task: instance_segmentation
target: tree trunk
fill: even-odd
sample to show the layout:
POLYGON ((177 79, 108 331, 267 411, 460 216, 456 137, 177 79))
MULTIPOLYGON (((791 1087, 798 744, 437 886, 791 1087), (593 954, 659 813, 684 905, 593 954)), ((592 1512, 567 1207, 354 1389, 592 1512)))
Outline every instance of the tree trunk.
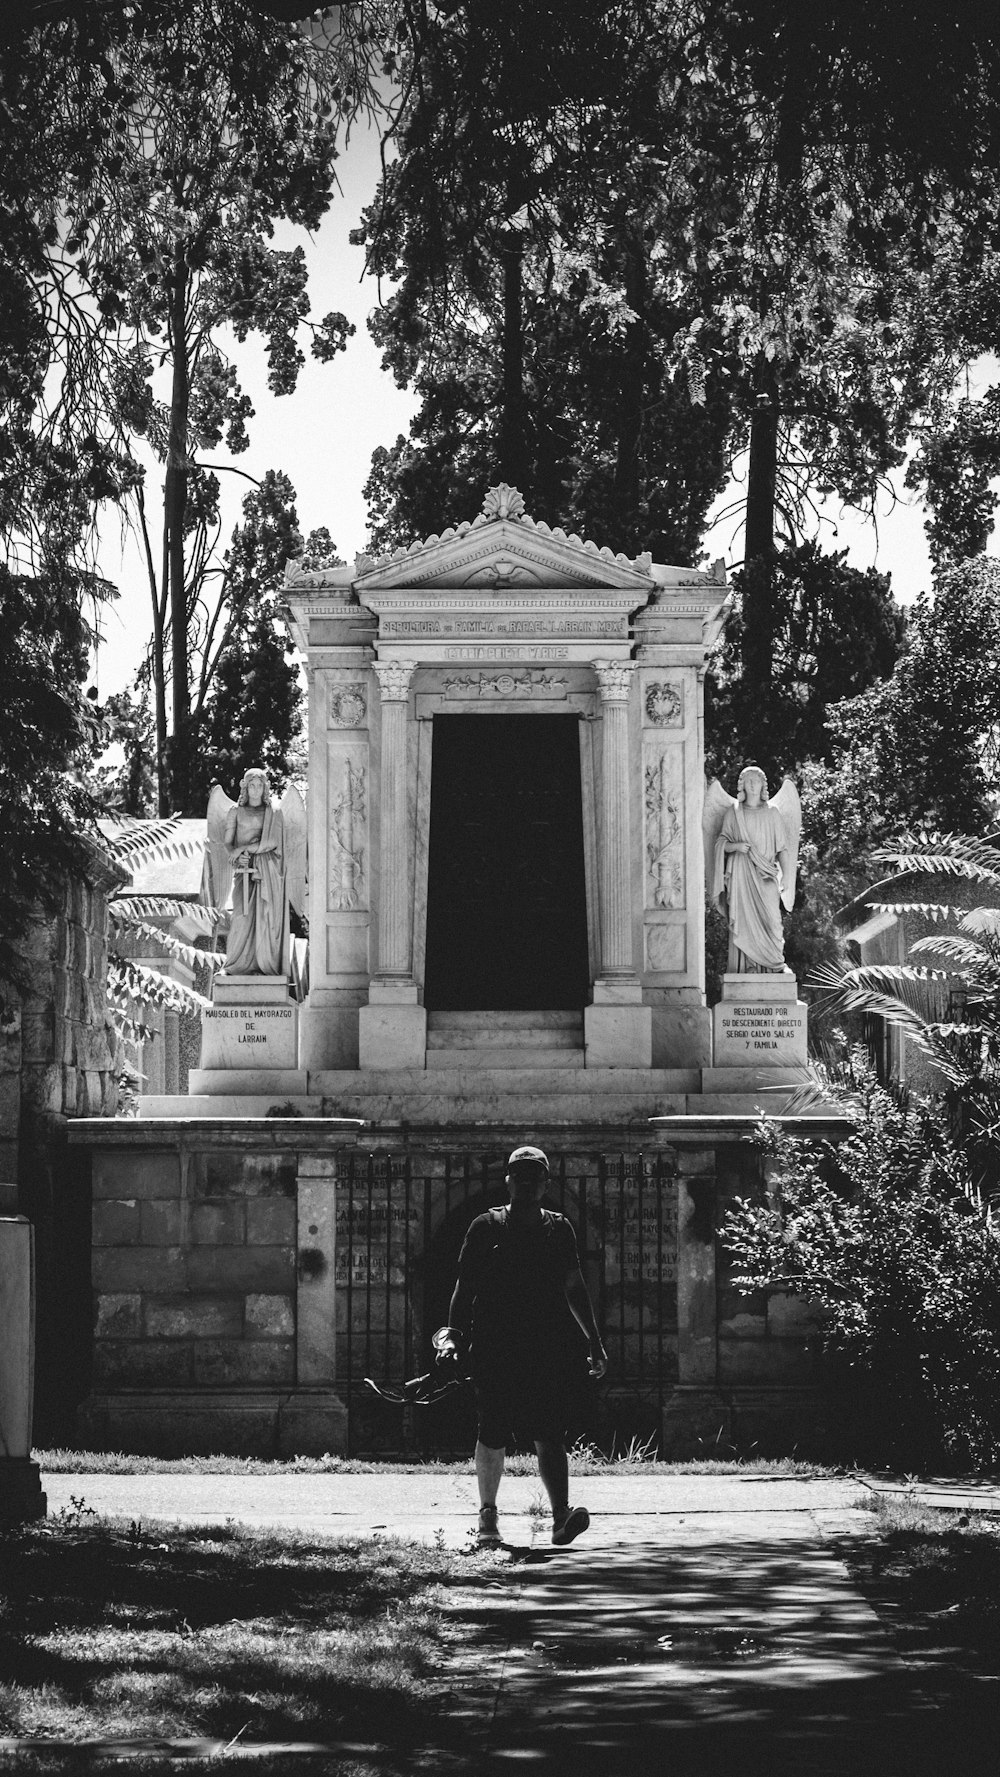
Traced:
POLYGON ((761 357, 755 371, 755 400, 751 423, 749 468, 747 489, 743 599, 744 632, 742 654, 744 690, 751 705, 759 696, 766 699, 770 691, 774 645, 773 577, 774 567, 774 521, 776 490, 779 405, 777 379, 773 366, 761 357))
POLYGON ((164 495, 164 541, 168 579, 171 638, 172 732, 170 751, 170 794, 173 811, 187 813, 187 760, 189 700, 188 665, 188 625, 185 580, 184 525, 188 484, 187 457, 190 386, 186 317, 187 297, 187 267, 182 245, 175 250, 171 299, 171 342, 173 354, 173 374, 164 495))
POLYGON ((504 293, 501 408, 499 451, 499 479, 526 492, 527 473, 524 418, 523 366, 524 351, 522 301, 522 241, 519 233, 511 229, 505 231, 502 238, 504 293))
POLYGON ((615 512, 622 528, 620 547, 625 548, 633 541, 639 545, 630 535, 637 523, 640 495, 640 450, 647 336, 646 317, 646 264, 641 242, 633 238, 627 249, 625 277, 626 299, 636 318, 626 326, 618 408, 618 432, 614 479, 615 512))

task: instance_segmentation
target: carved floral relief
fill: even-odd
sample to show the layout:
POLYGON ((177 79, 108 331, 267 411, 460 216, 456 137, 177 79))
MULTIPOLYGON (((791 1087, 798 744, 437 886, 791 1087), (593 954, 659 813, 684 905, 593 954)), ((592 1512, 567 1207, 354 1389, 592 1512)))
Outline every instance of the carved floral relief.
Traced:
POLYGON ((526 698, 535 695, 561 695, 565 693, 568 681, 565 677, 547 673, 526 672, 516 673, 501 673, 493 675, 470 675, 451 677, 443 681, 445 694, 484 697, 495 696, 501 698, 526 698))
POLYGON ((367 843, 367 801, 366 766, 346 752, 335 754, 331 759, 330 798, 329 907, 335 910, 351 910, 367 905, 366 847, 367 843))
POLYGON ((677 909, 685 906, 684 798, 682 772, 683 749, 679 747, 662 747, 656 750, 647 749, 644 760, 644 838, 646 865, 644 905, 656 908, 677 909))

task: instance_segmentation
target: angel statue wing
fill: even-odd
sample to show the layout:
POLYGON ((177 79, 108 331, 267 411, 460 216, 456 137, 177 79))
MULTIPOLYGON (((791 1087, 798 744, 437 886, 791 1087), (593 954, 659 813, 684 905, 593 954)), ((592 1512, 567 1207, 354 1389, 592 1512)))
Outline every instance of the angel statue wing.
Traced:
POLYGON ((232 863, 225 844, 225 831, 228 815, 236 805, 217 781, 211 789, 207 811, 207 832, 200 895, 201 904, 221 910, 227 906, 232 890, 232 863))
POLYGON ((726 792, 717 778, 713 778, 705 789, 702 821, 705 862, 705 885, 707 898, 714 904, 722 892, 723 885, 721 871, 717 869, 717 847, 725 814, 734 807, 734 799, 726 792))
POLYGON ((300 919, 306 920, 308 912, 307 887, 308 874, 307 865, 307 813, 305 803, 298 789, 292 785, 286 791, 280 805, 284 840, 284 859, 288 901, 300 919))
POLYGON ((781 901, 787 911, 791 911, 795 898, 798 854, 802 822, 801 803, 797 789, 792 779, 786 776, 776 794, 770 798, 770 804, 781 816, 785 829, 787 841, 788 868, 783 874, 781 893, 781 901))

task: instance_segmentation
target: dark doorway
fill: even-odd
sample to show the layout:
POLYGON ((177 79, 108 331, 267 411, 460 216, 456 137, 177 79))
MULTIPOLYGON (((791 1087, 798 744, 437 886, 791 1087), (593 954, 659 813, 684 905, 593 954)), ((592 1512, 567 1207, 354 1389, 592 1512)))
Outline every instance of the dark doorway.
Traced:
POLYGON ((432 1010, 554 1010, 583 1007, 589 983, 578 718, 569 716, 435 715, 433 737, 425 991, 425 1004, 432 1010))

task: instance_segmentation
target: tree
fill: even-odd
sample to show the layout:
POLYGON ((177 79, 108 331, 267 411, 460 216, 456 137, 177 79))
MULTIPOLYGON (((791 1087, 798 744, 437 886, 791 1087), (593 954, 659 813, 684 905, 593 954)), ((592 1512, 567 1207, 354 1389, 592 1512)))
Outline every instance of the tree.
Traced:
POLYGON ((830 709, 887 678, 893 670, 903 631, 902 613, 893 600, 888 579, 874 571, 851 569, 844 551, 825 556, 813 541, 779 550, 772 567, 775 625, 772 647, 772 690, 768 705, 761 709, 756 685, 746 680, 743 645, 748 568, 734 578, 735 599, 728 615, 714 671, 707 684, 706 743, 709 770, 730 782, 751 757, 773 778, 798 769, 808 760, 831 760, 833 740, 828 721, 830 709))

